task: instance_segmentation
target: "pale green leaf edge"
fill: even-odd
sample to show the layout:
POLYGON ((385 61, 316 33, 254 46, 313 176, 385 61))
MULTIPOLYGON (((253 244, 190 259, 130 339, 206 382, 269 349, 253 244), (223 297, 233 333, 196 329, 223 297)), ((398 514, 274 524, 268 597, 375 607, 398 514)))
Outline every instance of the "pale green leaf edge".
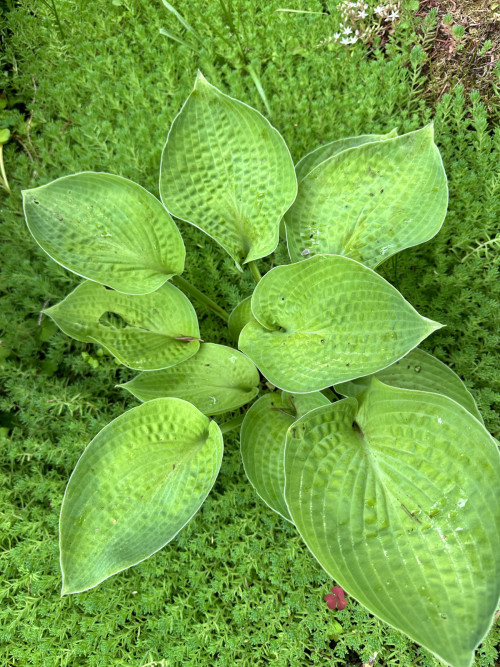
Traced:
MULTIPOLYGON (((221 247, 233 260, 240 271, 244 271, 236 259, 223 244, 195 223, 185 218, 179 217, 170 212, 163 200, 161 193, 162 170, 164 157, 166 149, 172 129, 178 117, 183 113, 184 109, 195 90, 197 82, 201 81, 205 84, 213 88, 221 95, 248 108, 258 114, 281 139, 290 158, 291 165, 293 166, 293 159, 289 149, 282 135, 279 131, 263 114, 253 107, 238 99, 225 94, 205 78, 200 70, 198 70, 195 82, 193 89, 174 118, 170 126, 165 143, 162 150, 161 155, 159 174, 159 184, 160 200, 164 207, 172 217, 187 223, 197 228, 221 247)), ((271 250, 265 255, 258 257, 247 258, 243 264, 265 257, 273 253, 276 249, 279 243, 280 238, 279 234, 280 224, 277 224, 275 233, 276 242, 271 250)), ((285 213, 289 210, 295 201, 298 193, 298 185, 296 180, 296 187, 294 199, 282 213, 280 221, 284 218, 285 213)))
MULTIPOLYGON (((68 271, 84 279, 109 287, 109 285, 90 278, 68 267, 64 264, 53 257, 38 241, 30 227, 26 213, 25 206, 25 194, 34 190, 39 190, 49 186, 56 182, 75 176, 92 173, 93 174, 103 174, 107 176, 112 176, 134 184, 156 200, 165 210, 168 215, 172 217, 161 200, 156 197, 148 190, 136 182, 116 174, 101 171, 97 172, 87 170, 78 172, 60 177, 35 188, 26 189, 21 191, 23 206, 23 212, 26 224, 32 237, 43 252, 59 265, 68 271)), ((144 292, 130 294, 129 292, 124 292, 113 287, 110 288, 122 294, 133 296, 141 296, 152 293, 158 289, 171 279, 175 275, 182 275, 180 274, 172 274, 154 289, 144 292)), ((173 220, 172 220, 178 232, 184 253, 183 262, 183 266, 185 263, 186 251, 183 238, 173 220)))
MULTIPOLYGON (((132 565, 121 568, 109 574, 103 579, 87 588, 75 591, 65 590, 64 575, 64 571, 62 563, 61 536, 61 517, 62 511, 60 512, 58 524, 59 532, 59 538, 58 542, 59 550, 59 560, 62 577, 62 583, 60 596, 63 597, 67 595, 81 593, 93 589, 111 577, 119 573, 129 569, 148 559, 161 550, 175 538, 179 533, 194 517, 200 509, 211 491, 219 474, 222 462, 224 450, 224 442, 222 433, 218 424, 209 418, 209 429, 215 424, 215 433, 219 436, 221 447, 220 463, 216 472, 213 483, 200 504, 191 516, 167 542, 147 556, 132 565)), ((66 486, 61 505, 61 510, 66 497, 66 493, 74 473, 84 453, 87 449, 95 440, 104 431, 125 414, 129 414, 134 411, 142 409, 145 404, 129 409, 104 426, 88 444, 78 459, 73 470, 66 486)), ((171 399, 187 403, 191 408, 195 407, 192 404, 182 399, 171 399)), ((169 400, 164 398, 154 399, 153 400, 160 401, 169 400)))

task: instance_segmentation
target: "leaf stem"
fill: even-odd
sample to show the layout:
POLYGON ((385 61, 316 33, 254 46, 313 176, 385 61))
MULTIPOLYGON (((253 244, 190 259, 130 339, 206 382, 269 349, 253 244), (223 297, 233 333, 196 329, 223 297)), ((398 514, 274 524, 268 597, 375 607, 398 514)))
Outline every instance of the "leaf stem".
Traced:
POLYGON ((229 318, 229 316, 226 311, 219 306, 207 296, 180 276, 175 276, 173 280, 179 287, 191 295, 191 296, 211 310, 227 323, 229 318))
POLYGON ((4 166, 3 159, 3 146, 4 145, 0 144, 0 165, 1 179, 6 190, 9 194, 11 194, 11 190, 9 186, 4 166))
POLYGON ((257 266, 256 260, 253 260, 247 263, 257 283, 261 280, 262 276, 257 266))
POLYGON ((65 39, 65 35, 63 31, 57 8, 55 4, 55 0, 51 0, 49 3, 49 0, 42 0, 42 1, 53 13, 57 23, 60 36, 60 37, 63 41, 65 39))
POLYGON ((231 419, 219 426, 222 434, 224 434, 236 429, 240 426, 243 420, 244 416, 245 415, 241 414, 231 419))

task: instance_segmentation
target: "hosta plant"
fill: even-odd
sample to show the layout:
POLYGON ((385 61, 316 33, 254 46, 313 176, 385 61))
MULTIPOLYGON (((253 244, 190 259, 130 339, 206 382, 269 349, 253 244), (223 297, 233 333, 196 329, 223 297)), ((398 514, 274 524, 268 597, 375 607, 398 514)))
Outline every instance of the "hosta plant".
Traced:
POLYGON ((101 344, 124 365, 141 372, 123 387, 143 402, 108 424, 85 449, 67 485, 60 516, 60 554, 64 594, 82 592, 152 555, 171 541, 200 508, 217 478, 223 454, 223 434, 240 425, 243 468, 258 494, 271 509, 293 524, 320 565, 350 596, 454 667, 467 667, 490 625, 498 603, 500 576, 500 512, 497 487, 500 463, 497 445, 485 428, 472 397, 456 374, 417 346, 441 325, 418 313, 395 288, 377 273, 377 267, 397 252, 430 239, 440 230, 447 208, 447 182, 431 125, 398 137, 396 132, 338 139, 309 153, 294 166, 281 134, 256 110, 220 92, 200 75, 168 133, 160 168, 160 200, 136 184, 117 175, 84 171, 23 192, 27 224, 38 245, 56 261, 85 280, 60 303, 45 311, 65 333, 79 341, 101 344), (257 282, 254 292, 229 315, 181 277, 186 253, 175 219, 193 224, 212 237, 243 270, 251 270, 257 282), (222 317, 239 349, 200 340, 197 315, 186 293, 222 317), (257 260, 274 253, 282 226, 291 262, 271 269, 261 280, 257 260), (240 407, 255 400, 242 421, 240 407), (216 419, 210 417, 238 410, 240 414, 216 419))

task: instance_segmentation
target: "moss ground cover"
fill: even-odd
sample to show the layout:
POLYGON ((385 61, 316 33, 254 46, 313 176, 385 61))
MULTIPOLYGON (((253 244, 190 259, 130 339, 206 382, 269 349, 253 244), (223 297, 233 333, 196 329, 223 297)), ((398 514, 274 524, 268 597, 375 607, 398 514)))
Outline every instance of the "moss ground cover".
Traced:
MULTIPOLYGON (((281 129, 296 161, 318 144, 347 135, 415 130, 433 118, 450 185, 450 210, 440 235, 424 246, 404 252, 384 266, 383 273, 421 312, 447 325, 423 345, 463 377, 476 398, 488 429, 499 438, 495 412, 500 406, 498 366, 498 222, 500 211, 500 135, 497 116, 490 114, 476 92, 466 96, 459 86, 432 108, 422 98, 425 71, 410 51, 417 40, 410 23, 401 23, 383 50, 355 44, 346 49, 326 40, 336 28, 336 15, 315 16, 274 13, 280 3, 242 2, 231 14, 241 45, 228 37, 227 18, 218 3, 198 14, 195 2, 176 5, 203 40, 192 48, 165 38, 158 30, 179 26, 161 3, 117 0, 102 10, 102 3, 62 0, 56 4, 63 33, 49 7, 22 1, 3 13, 5 91, 8 102, 0 123, 14 133, 3 152, 13 196, 1 191, 3 258, 1 326, 1 547, 0 663, 11 665, 255 665, 359 664, 377 654, 377 665, 434 665, 434 659, 351 601, 343 611, 328 611, 323 598, 332 585, 291 528, 259 501, 244 476, 236 439, 226 438, 226 457, 214 490, 196 517, 168 547, 137 567, 80 596, 61 599, 57 539, 59 508, 68 477, 86 443, 108 422, 138 402, 114 386, 133 376, 96 347, 67 339, 40 311, 58 302, 80 282, 50 260, 34 245, 24 224, 19 191, 80 170, 109 171, 134 180, 158 195, 157 176, 165 135, 199 67, 220 89, 265 111, 264 102, 247 67, 258 74, 275 124, 281 129)), ((239 273, 224 252, 199 231, 180 222, 188 253, 185 277, 229 310, 253 288, 251 272, 239 273)), ((230 343, 227 330, 209 313, 201 321, 201 336, 213 342, 230 343)), ((499 634, 496 628, 477 654, 477 665, 494 665, 499 634)), ((281 263, 286 258, 274 257, 264 263, 281 263)))

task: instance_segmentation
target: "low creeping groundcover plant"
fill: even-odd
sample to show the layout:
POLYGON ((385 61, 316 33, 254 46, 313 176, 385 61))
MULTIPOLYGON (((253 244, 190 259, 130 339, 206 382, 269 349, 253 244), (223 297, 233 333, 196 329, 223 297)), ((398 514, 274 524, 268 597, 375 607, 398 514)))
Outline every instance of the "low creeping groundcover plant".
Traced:
POLYGON ((258 111, 220 92, 199 74, 194 88, 170 128, 160 164, 160 201, 142 187, 117 175, 89 172, 70 175, 23 193, 25 215, 30 232, 47 255, 85 280, 63 301, 45 311, 65 333, 79 341, 101 344, 124 365, 142 372, 122 386, 143 402, 108 424, 85 449, 69 481, 62 504, 60 523, 60 555, 64 594, 82 592, 152 555, 172 540, 200 508, 217 478, 223 454, 223 434, 241 425, 241 453, 246 474, 265 504, 293 524, 324 570, 367 609, 455 667, 469 667, 476 648, 490 628, 499 597, 500 561, 499 452, 464 384, 449 368, 417 346, 441 325, 419 314, 375 269, 391 255, 432 238, 441 228, 447 209, 447 181, 431 125, 407 134, 364 135, 336 140, 309 153, 294 166, 282 137, 258 111), (173 218, 196 225, 224 248, 241 270, 248 265, 257 280, 255 291, 229 315, 181 277, 185 259, 185 246, 173 218), (185 292, 225 319, 239 350, 201 340, 197 315, 185 292), (275 251, 281 227, 292 263, 274 267, 261 278, 256 261, 275 251), (209 417, 235 410, 257 398, 243 417, 233 417, 220 426, 209 417))

